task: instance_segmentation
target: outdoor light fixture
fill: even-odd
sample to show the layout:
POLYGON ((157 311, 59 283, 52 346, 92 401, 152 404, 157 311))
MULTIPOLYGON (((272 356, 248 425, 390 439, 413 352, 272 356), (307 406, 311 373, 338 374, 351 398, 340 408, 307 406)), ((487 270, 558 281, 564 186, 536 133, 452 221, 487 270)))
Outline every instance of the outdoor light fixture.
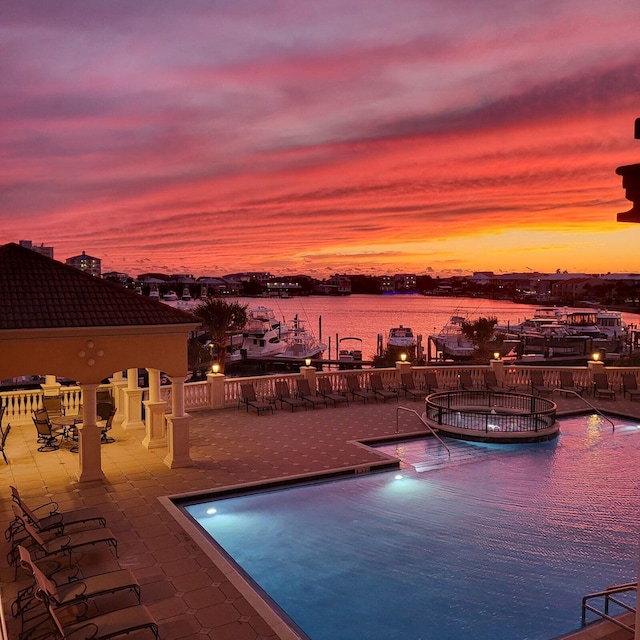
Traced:
POLYGON ((500 353, 495 351, 493 355, 495 360, 499 360, 500 358, 500 353))
POLYGON ((405 362, 407 359, 407 354, 403 352, 403 353, 400 354, 400 358, 402 362, 405 362))
POLYGON ((592 360, 594 361, 598 361, 600 358, 600 353, 596 352, 595 351, 592 355, 592 360))
POLYGON ((308 368, 311 364, 311 358, 306 358, 305 360, 305 364, 308 368))
POLYGON ((212 367, 212 371, 214 374, 218 374, 220 369, 220 365, 218 363, 214 363, 212 367))

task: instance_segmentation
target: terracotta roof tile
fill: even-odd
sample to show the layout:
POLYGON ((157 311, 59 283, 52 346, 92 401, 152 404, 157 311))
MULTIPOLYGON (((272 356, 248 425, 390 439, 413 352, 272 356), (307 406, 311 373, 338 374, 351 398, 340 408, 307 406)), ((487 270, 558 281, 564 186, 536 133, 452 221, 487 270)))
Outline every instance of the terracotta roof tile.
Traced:
POLYGON ((92 327, 191 324, 200 321, 192 315, 127 290, 116 284, 90 275, 13 243, 0 246, 0 330, 34 328, 92 327))

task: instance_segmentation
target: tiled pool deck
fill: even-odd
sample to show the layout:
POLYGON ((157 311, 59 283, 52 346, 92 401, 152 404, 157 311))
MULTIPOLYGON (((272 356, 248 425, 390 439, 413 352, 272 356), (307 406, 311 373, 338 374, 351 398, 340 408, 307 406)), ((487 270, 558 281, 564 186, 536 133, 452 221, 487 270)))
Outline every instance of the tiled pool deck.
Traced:
MULTIPOLYGON (((12 517, 9 484, 15 485, 32 506, 53 498, 62 510, 91 505, 107 517, 107 525, 117 534, 120 557, 116 560, 110 550, 95 550, 79 556, 79 562, 87 573, 120 567, 131 569, 142 586, 142 600, 158 622, 162 640, 194 639, 208 637, 220 640, 274 640, 284 637, 259 614, 228 577, 227 573, 204 552, 166 510, 159 497, 218 489, 243 484, 368 465, 381 459, 377 454, 352 442, 395 433, 397 405, 423 411, 421 403, 401 399, 399 403, 361 404, 304 411, 276 410, 274 414, 258 415, 235 409, 193 412, 191 435, 193 467, 172 470, 163 465, 164 449, 147 450, 141 446, 143 431, 122 431, 116 426, 111 433, 117 442, 101 447, 106 481, 79 484, 76 480, 77 457, 63 447, 58 452, 37 453, 33 426, 13 427, 7 442, 8 466, 0 459, 1 512, 4 529, 12 517)), ((18 622, 10 617, 9 605, 19 587, 27 584, 21 572, 17 583, 5 559, 9 547, 3 536, 0 569, 3 602, 11 637, 18 637, 18 622)), ((602 410, 640 419, 640 402, 588 399, 602 410)), ((400 412, 399 433, 419 431, 422 423, 410 413, 400 412)), ((585 410, 585 405, 575 398, 554 397, 561 412, 585 410)))

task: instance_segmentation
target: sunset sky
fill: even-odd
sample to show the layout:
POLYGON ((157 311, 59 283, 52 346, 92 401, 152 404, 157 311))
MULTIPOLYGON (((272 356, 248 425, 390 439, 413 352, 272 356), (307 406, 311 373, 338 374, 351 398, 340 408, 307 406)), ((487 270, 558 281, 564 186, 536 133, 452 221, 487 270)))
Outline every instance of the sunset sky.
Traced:
POLYGON ((243 269, 322 276, 337 272, 374 274, 404 272, 446 274, 475 271, 640 271, 640 225, 616 223, 616 213, 630 209, 615 167, 640 161, 640 141, 633 138, 633 123, 640 114, 640 5, 637 0, 189 0, 162 1, 102 0, 19 0, 0 7, 0 242, 32 241, 54 247, 60 261, 84 251, 103 260, 103 269, 137 274, 149 271, 218 275, 243 269))

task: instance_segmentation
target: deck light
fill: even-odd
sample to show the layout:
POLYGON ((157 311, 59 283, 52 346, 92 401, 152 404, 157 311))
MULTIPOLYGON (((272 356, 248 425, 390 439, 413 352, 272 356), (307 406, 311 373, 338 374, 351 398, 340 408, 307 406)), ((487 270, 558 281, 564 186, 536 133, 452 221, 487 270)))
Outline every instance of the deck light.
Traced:
POLYGON ((306 358, 305 360, 305 364, 308 368, 311 364, 311 358, 306 358))
POLYGON ((407 360, 407 354, 403 352, 403 353, 400 354, 400 359, 403 363, 404 362, 407 360))
POLYGON ((214 363, 212 367, 212 371, 214 374, 218 374, 219 373, 220 367, 219 363, 214 363))
POLYGON ((500 358, 500 353, 495 351, 493 355, 495 360, 499 360, 500 358))
POLYGON ((594 352, 592 355, 592 360, 594 361, 598 361, 600 358, 600 353, 598 352, 594 352))

